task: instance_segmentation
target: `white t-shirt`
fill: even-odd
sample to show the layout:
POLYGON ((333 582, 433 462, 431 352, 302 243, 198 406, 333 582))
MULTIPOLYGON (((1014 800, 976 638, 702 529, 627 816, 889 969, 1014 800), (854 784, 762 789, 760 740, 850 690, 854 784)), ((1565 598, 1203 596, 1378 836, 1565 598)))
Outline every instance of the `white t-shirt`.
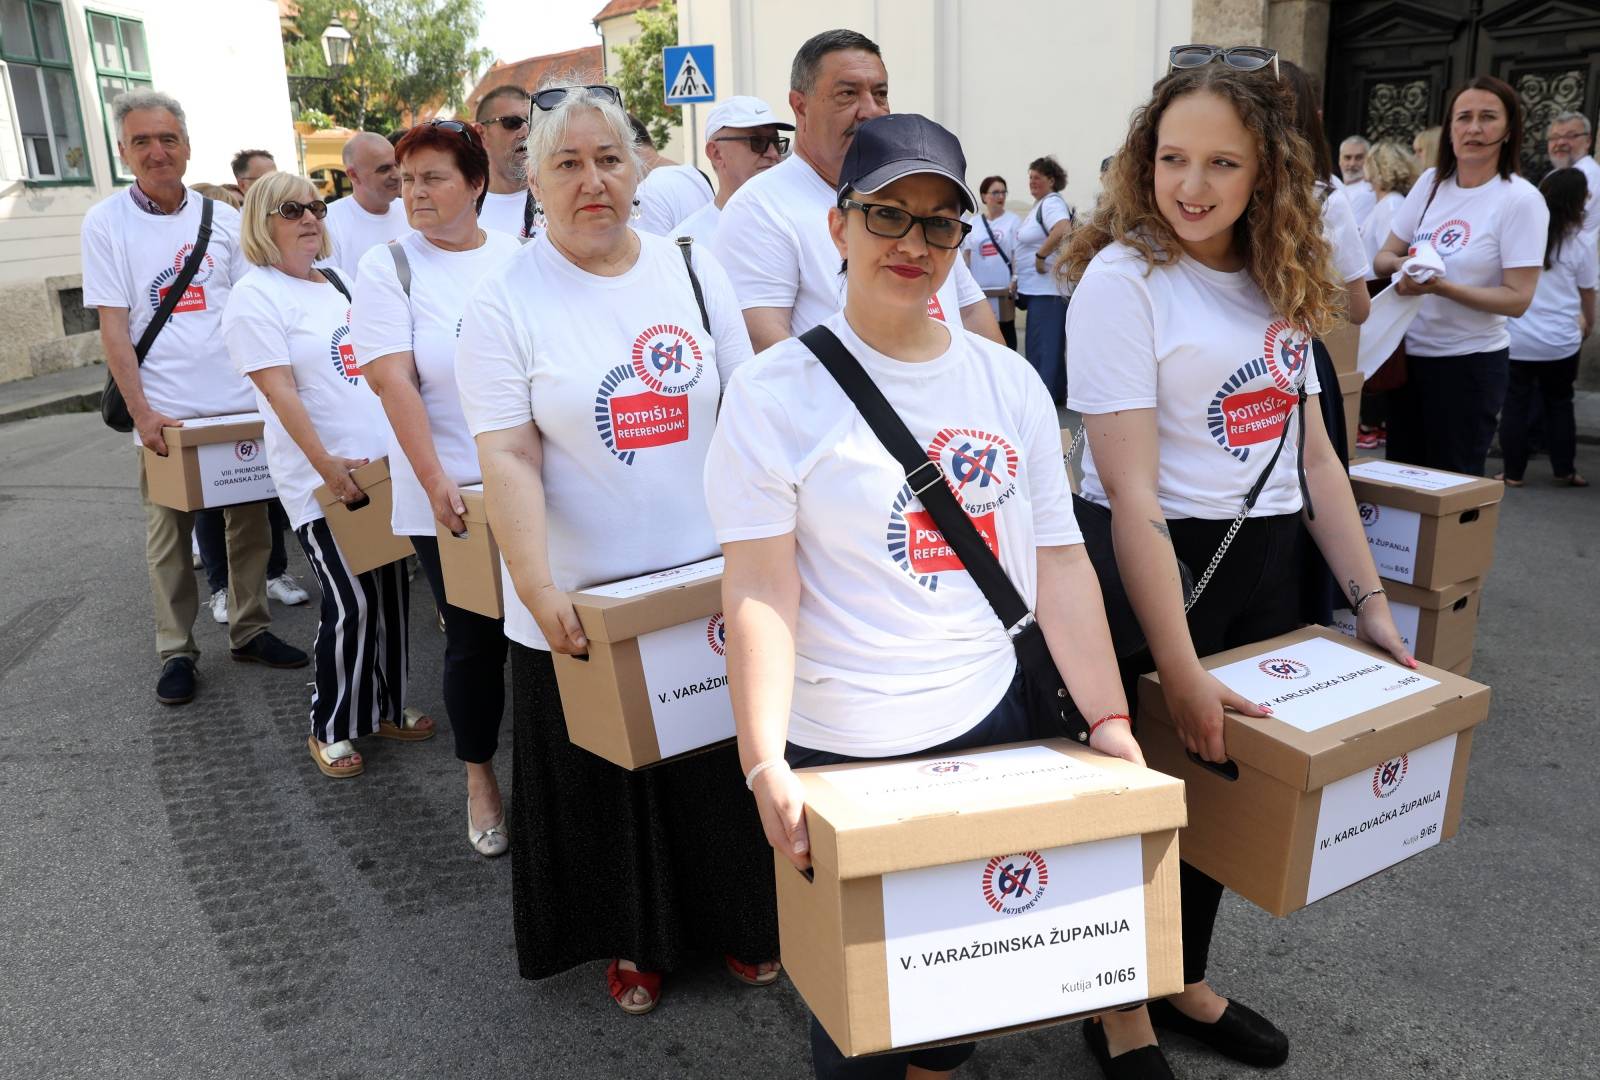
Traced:
MULTIPOLYGON (((1392 220, 1391 233, 1413 245, 1429 240, 1444 261, 1446 278, 1460 285, 1495 286, 1503 283, 1503 269, 1542 266, 1548 225, 1548 209, 1537 189, 1520 177, 1496 178, 1476 187, 1462 190, 1453 178, 1443 180, 1429 205, 1436 170, 1430 168, 1423 173, 1392 220)), ((1505 316, 1475 310, 1439 296, 1427 295, 1407 334, 1405 344, 1408 354, 1426 357, 1452 357, 1492 351, 1507 347, 1509 340, 1505 316)))
POLYGON ((1370 182, 1363 178, 1354 183, 1346 183, 1336 178, 1335 189, 1343 192, 1358 222, 1363 221, 1372 210, 1377 200, 1376 192, 1370 182))
MULTIPOLYGON (((904 475, 841 389, 803 343, 789 338, 768 350, 730 385, 705 467, 705 491, 719 543, 794 534, 801 589, 796 627, 796 664, 789 739, 804 747, 868 758, 911 753, 956 738, 983 718, 1003 696, 1017 664, 1011 641, 991 606, 940 535, 904 475)), ((825 322, 866 369, 931 459, 938 462, 1030 608, 1035 604, 1037 547, 1081 543, 1061 458, 1058 416, 1042 383, 1020 355, 955 326, 946 352, 924 363, 904 363, 868 348, 839 312, 825 322)))
POLYGON ((1072 216, 1070 206, 1059 193, 1050 193, 1022 218, 1016 233, 1015 253, 1013 259, 1017 273, 1019 295, 1035 296, 1061 295, 1061 290, 1054 279, 1053 270, 1058 255, 1054 253, 1046 259, 1047 272, 1041 276, 1035 268, 1035 256, 1051 230, 1060 222, 1072 216), (1042 215, 1044 228, 1039 228, 1042 215))
MULTIPOLYGON (((409 301, 400 285, 392 253, 387 247, 371 249, 363 258, 354 295, 351 326, 357 361, 363 368, 377 358, 408 351, 412 352, 433 444, 443 470, 458 486, 477 483, 482 479, 475 446, 461 408, 455 373, 457 339, 464 311, 480 280, 522 246, 514 237, 485 228, 486 243, 469 251, 445 251, 415 231, 401 241, 412 273, 409 301)), ((395 535, 436 535, 435 520, 427 495, 391 426, 386 425, 393 496, 391 523, 395 535)))
POLYGON ((1371 274, 1371 264, 1361 237, 1358 222, 1346 195, 1347 189, 1329 189, 1318 186, 1319 193, 1326 191, 1321 210, 1324 234, 1333 249, 1333 261, 1339 280, 1344 283, 1366 279, 1371 274))
POLYGON ((694 240, 696 248, 700 250, 711 250, 714 237, 720 221, 721 209, 713 202, 708 202, 679 223, 670 233, 671 237, 689 236, 694 240))
POLYGON ((341 274, 347 286, 352 287, 357 279, 360 261, 370 249, 411 233, 402 198, 392 199, 384 215, 373 214, 364 209, 351 194, 330 203, 325 223, 332 242, 332 255, 325 262, 341 274))
MULTIPOLYGON (((970 253, 970 273, 982 289, 1002 289, 1008 287, 1013 276, 1012 267, 1007 265, 1006 258, 1015 263, 1016 233, 1021 224, 1020 217, 1006 210, 998 219, 988 220, 981 210, 970 218, 972 228, 963 244, 964 251, 970 253)), ((998 317, 999 311, 999 300, 991 297, 990 304, 998 317)))
MULTIPOLYGON (((1294 513, 1302 507, 1296 471, 1298 423, 1293 414, 1297 387, 1303 378, 1308 396, 1320 393, 1309 338, 1275 314, 1247 272, 1216 272, 1186 256, 1146 273, 1143 257, 1120 242, 1103 249, 1086 269, 1067 314, 1069 408, 1088 414, 1156 408, 1159 444, 1158 499, 1166 518, 1232 519, 1273 452, 1285 422, 1291 425, 1284 449, 1252 512, 1253 518, 1294 513)), ((1110 505, 1090 452, 1085 449, 1082 495, 1102 506, 1110 505)))
POLYGON ((478 224, 486 230, 520 238, 530 238, 524 230, 524 214, 528 192, 501 194, 487 192, 478 217, 478 224))
POLYGON ((1586 177, 1587 185, 1583 231, 1588 234, 1590 246, 1594 246, 1600 238, 1600 165, 1592 155, 1583 155, 1574 162, 1572 166, 1582 171, 1586 177))
POLYGON ((1595 289, 1600 283, 1600 256, 1590 235, 1580 229, 1568 234, 1548 269, 1542 271, 1532 302, 1523 316, 1508 320, 1511 360, 1548 361, 1565 359, 1578 351, 1581 344, 1581 312, 1578 288, 1595 289))
MULTIPOLYGON (((733 282, 741 308, 765 307, 792 308, 791 333, 797 336, 844 308, 846 278, 840 271, 841 259, 828 229, 828 211, 837 203, 836 191, 797 153, 753 177, 738 189, 725 205, 712 248, 733 282)), ((929 315, 952 324, 960 324, 959 311, 985 298, 960 258, 929 303, 929 315)))
MULTIPOLYGON (((224 203, 214 201, 212 233, 196 275, 155 340, 140 370, 141 383, 152 408, 176 420, 253 411, 254 399, 250 386, 227 361, 221 323, 233 285, 252 269, 241 253, 239 213, 224 203)), ((131 342, 137 344, 198 238, 203 198, 191 192, 181 212, 167 216, 151 214, 137 206, 127 191, 119 191, 93 206, 84 217, 81 235, 83 304, 87 307, 127 308, 131 342)))
POLYGON ((1369 264, 1375 261, 1376 254, 1381 250, 1391 234, 1391 227, 1394 215, 1404 203, 1406 197, 1397 192, 1391 190, 1375 203, 1374 207, 1361 226, 1362 239, 1369 264))
POLYGON ((673 165, 654 168, 638 186, 636 197, 639 201, 640 218, 636 224, 638 230, 659 235, 676 235, 674 228, 692 213, 713 200, 713 190, 703 174, 691 165, 673 165))
MULTIPOLYGON (((693 253, 713 333, 706 334, 680 249, 670 240, 639 233, 640 255, 634 266, 618 277, 598 277, 576 267, 551 243, 528 244, 482 278, 467 309, 457 350, 456 377, 470 434, 536 424, 541 437, 550 569, 556 586, 569 591, 685 564, 716 555, 716 544, 699 482, 724 382, 752 353, 744 322, 726 275, 709 251, 693 253)), ((530 648, 548 648, 539 628, 503 572, 506 636, 530 648)))
MULTIPOLYGON (((232 364, 241 375, 271 367, 290 366, 300 399, 325 449, 334 457, 378 459, 388 452, 387 423, 379 400, 362 379, 349 333, 350 304, 333 285, 293 278, 276 269, 256 267, 235 288, 222 324, 232 364)), ((324 481, 282 425, 264 394, 254 394, 264 419, 264 434, 269 470, 291 524, 294 529, 325 516, 313 493, 324 481)))

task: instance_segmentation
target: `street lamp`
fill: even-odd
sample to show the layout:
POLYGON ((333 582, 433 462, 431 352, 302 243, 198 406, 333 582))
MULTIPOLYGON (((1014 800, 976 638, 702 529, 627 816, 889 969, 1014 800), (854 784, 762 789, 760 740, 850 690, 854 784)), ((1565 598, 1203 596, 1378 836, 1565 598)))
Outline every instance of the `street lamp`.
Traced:
POLYGON ((320 37, 324 59, 330 72, 336 75, 349 64, 354 52, 353 35, 336 19, 331 21, 320 37))

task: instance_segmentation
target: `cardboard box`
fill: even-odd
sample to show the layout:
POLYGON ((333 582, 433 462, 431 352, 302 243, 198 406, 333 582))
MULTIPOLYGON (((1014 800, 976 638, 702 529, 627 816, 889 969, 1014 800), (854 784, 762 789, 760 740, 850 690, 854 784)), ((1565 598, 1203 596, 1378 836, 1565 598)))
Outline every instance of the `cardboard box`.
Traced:
POLYGON ((552 654, 570 741, 630 771, 731 740, 736 732, 727 687, 721 593, 722 558, 716 558, 569 594, 590 645, 586 658, 552 654))
POLYGON ((275 497, 276 491, 267 464, 263 441, 263 422, 258 412, 188 419, 182 426, 162 428, 169 455, 164 457, 142 448, 150 501, 174 509, 188 511, 252 502, 275 497))
POLYGON ((442 525, 435 525, 447 601, 453 606, 494 618, 503 618, 502 568, 500 554, 488 520, 482 483, 461 488, 460 493, 466 510, 462 517, 467 530, 459 538, 442 525))
POLYGON ((1494 540, 1504 488, 1503 482, 1375 459, 1359 459, 1350 465, 1351 483, 1380 577, 1430 590, 1486 576, 1493 560, 1494 540))
POLYGON ((391 522, 393 495, 387 457, 380 457, 352 471, 351 478, 367 497, 353 506, 342 503, 326 485, 317 487, 315 495, 342 554, 352 573, 364 573, 414 554, 410 538, 393 534, 391 522))
POLYGON ((1454 835, 1460 820, 1473 728, 1488 716, 1490 689, 1439 668, 1404 669, 1370 647, 1322 627, 1311 627, 1204 659, 1204 666, 1238 693, 1273 707, 1274 717, 1256 718, 1225 712, 1224 737, 1230 761, 1218 767, 1190 757, 1172 725, 1155 673, 1141 677, 1139 740, 1150 766, 1186 781, 1190 823, 1179 837, 1184 859, 1274 915, 1287 914, 1387 868, 1454 835))
MULTIPOLYGON (((1468 672, 1456 670, 1464 663, 1470 668, 1481 594, 1481 582, 1475 579, 1436 590, 1429 590, 1385 580, 1383 585, 1392 615, 1406 645, 1419 661, 1463 674, 1468 672)), ((1356 619, 1346 608, 1334 611, 1333 627, 1349 637, 1356 637, 1356 619)))
POLYGON ((1359 431, 1362 390, 1365 379, 1359 371, 1341 372, 1338 380, 1344 414, 1348 446, 1346 455, 1347 459, 1354 453, 1356 438, 1359 431))
POLYGON ((1169 777, 1055 739, 888 762, 829 766, 798 771, 804 790, 813 869, 804 875, 775 852, 781 949, 787 974, 841 1051, 852 1056, 1008 1033, 1176 992, 1182 984, 1176 830, 1185 822, 1183 786, 1169 777))
POLYGON ((1341 375, 1357 372, 1358 367, 1358 352, 1361 326, 1341 321, 1336 328, 1322 339, 1335 369, 1341 375))

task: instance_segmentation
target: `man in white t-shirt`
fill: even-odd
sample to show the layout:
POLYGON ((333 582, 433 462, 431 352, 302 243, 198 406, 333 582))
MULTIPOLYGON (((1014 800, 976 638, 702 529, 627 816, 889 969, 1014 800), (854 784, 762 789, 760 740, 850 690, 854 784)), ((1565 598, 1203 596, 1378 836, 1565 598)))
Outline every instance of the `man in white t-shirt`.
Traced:
MULTIPOLYGON (((749 181, 725 203, 712 248, 733 282, 756 352, 809 329, 844 307, 842 262, 828 230, 828 211, 837 204, 836 181, 847 150, 861 122, 889 113, 887 72, 878 46, 863 34, 843 29, 822 32, 802 44, 791 67, 789 101, 797 126, 792 156, 749 181)), ((1004 345, 995 315, 964 262, 957 259, 946 282, 929 304, 929 315, 964 327, 1004 345)))
MULTIPOLYGON (((85 214, 81 236, 84 305, 98 309, 106 362, 133 420, 138 443, 157 455, 169 453, 162 429, 193 418, 257 411, 253 390, 229 365, 220 326, 232 285, 249 268, 239 244, 240 217, 230 206, 214 201, 211 234, 198 268, 140 364, 135 345, 150 325, 197 243, 205 201, 182 183, 190 152, 184 112, 177 101, 151 89, 124 92, 111 105, 119 155, 136 180, 130 188, 108 196, 85 214)), ((159 702, 180 705, 194 698, 199 649, 192 634, 199 598, 190 553, 195 514, 152 503, 140 454, 140 493, 147 526, 146 551, 162 670, 156 687, 159 702)), ((230 645, 234 659, 283 667, 304 667, 308 656, 271 635, 265 575, 272 541, 264 502, 225 507, 230 645)))
POLYGON ((353 186, 352 194, 329 204, 325 225, 332 243, 332 254, 326 263, 342 276, 347 287, 355 281, 360 258, 372 247, 403 237, 411 231, 400 199, 401 179, 392 144, 384 137, 372 132, 360 132, 353 136, 343 147, 342 157, 353 186))
POLYGON ((693 166, 679 164, 659 154, 646 127, 637 118, 630 115, 636 139, 636 148, 646 167, 646 175, 637 188, 636 196, 639 216, 634 225, 640 230, 657 235, 675 234, 676 225, 713 200, 714 193, 711 181, 701 170, 693 166))
POLYGON ((478 104, 474 125, 482 140, 489 159, 489 185, 479 215, 479 225, 485 229, 523 238, 532 238, 532 203, 526 180, 525 165, 530 95, 518 85, 510 84, 492 89, 478 104))
POLYGON ((780 136, 779 131, 794 131, 794 125, 779 121, 768 104, 759 98, 748 96, 735 96, 715 106, 707 117, 705 154, 716 175, 718 188, 716 198, 677 223, 671 235, 691 237, 697 244, 709 245, 716 230, 722 210, 730 198, 746 181, 778 164, 787 152, 790 139, 780 136))
POLYGON ((1552 120, 1547 132, 1547 149, 1553 169, 1574 167, 1583 172, 1588 182, 1588 193, 1585 205, 1583 231, 1587 243, 1593 246, 1600 241, 1600 165, 1591 154, 1592 146, 1592 129, 1590 120, 1582 113, 1569 111, 1560 114, 1552 120))
POLYGON ((1365 162, 1371 144, 1361 135, 1353 135, 1346 138, 1339 146, 1339 168, 1345 193, 1357 222, 1363 222, 1376 204, 1376 193, 1365 177, 1365 162))

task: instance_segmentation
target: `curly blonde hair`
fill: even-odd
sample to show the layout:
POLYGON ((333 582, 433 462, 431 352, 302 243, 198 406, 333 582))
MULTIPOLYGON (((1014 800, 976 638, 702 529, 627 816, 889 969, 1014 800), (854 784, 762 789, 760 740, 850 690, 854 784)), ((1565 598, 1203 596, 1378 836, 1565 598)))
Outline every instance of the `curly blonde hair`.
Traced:
POLYGON ((1364 167, 1364 177, 1380 195, 1392 192, 1403 196, 1407 195, 1419 176, 1418 163, 1408 148, 1393 139, 1375 143, 1369 150, 1364 167))
POLYGON ((1241 72, 1217 63, 1171 73, 1156 85, 1152 99, 1135 111, 1126 139, 1105 174, 1103 193, 1091 217, 1075 229, 1067 254, 1055 272, 1066 281, 1078 281, 1096 255, 1113 242, 1124 242, 1144 256, 1148 270, 1175 262, 1182 248, 1178 237, 1158 207, 1154 193, 1155 154, 1160 120, 1173 102, 1189 94, 1208 91, 1233 105, 1246 129, 1254 135, 1259 166, 1256 191, 1233 229, 1249 274, 1276 313, 1312 336, 1326 335, 1340 318, 1344 300, 1331 263, 1331 248, 1324 236, 1311 149, 1295 129, 1294 100, 1285 86, 1266 72, 1241 72))

